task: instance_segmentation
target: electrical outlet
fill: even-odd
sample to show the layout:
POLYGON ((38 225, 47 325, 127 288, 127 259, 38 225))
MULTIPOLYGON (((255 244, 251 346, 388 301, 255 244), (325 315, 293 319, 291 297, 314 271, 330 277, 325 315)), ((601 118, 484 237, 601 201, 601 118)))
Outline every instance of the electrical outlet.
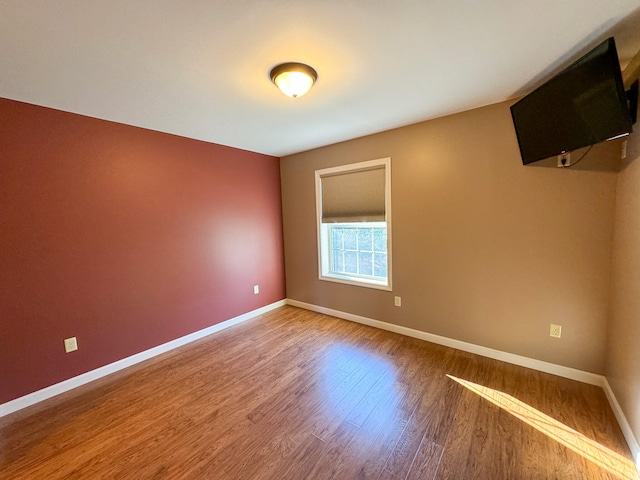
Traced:
POLYGON ((77 340, 76 337, 72 337, 64 340, 65 352, 68 353, 78 350, 77 340))
POLYGON ((557 166, 560 167, 569 167, 571 164, 571 157, 570 152, 565 152, 557 156, 557 166))
POLYGON ((401 297, 399 296, 395 296, 394 299, 394 305, 398 307, 402 306, 401 305, 401 297))
POLYGON ((253 289, 254 293, 254 294, 258 294, 259 292, 259 285, 254 285, 253 289))
POLYGON ((553 337, 557 338, 561 338, 561 333, 562 329, 561 325, 554 324, 550 324, 550 336, 553 337))

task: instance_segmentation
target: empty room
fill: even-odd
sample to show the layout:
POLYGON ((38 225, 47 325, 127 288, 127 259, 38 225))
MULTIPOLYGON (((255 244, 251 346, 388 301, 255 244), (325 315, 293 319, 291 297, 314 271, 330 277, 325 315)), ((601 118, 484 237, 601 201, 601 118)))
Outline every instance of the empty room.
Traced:
POLYGON ((640 4, 637 0, 544 2, 289 1, 283 0, 113 2, 27 0, 0 3, 0 479, 374 479, 640 479, 640 138, 637 108, 640 71, 640 4))

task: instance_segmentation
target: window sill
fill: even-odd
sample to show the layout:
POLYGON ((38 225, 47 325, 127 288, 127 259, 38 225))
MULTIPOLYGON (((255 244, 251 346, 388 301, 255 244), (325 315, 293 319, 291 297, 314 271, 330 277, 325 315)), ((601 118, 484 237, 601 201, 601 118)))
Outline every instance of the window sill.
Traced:
POLYGON ((368 288, 390 291, 392 290, 391 285, 386 282, 377 280, 358 277, 352 277, 345 275, 331 274, 333 275, 319 275, 320 280, 368 288))

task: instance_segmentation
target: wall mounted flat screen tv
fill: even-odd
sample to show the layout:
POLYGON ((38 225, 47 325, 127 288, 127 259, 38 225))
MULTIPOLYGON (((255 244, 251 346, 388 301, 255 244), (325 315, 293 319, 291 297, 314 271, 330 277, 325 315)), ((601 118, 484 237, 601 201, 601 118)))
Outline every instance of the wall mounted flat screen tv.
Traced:
POLYGON ((614 38, 609 38, 550 80, 510 107, 524 165, 632 132, 632 123, 623 83, 614 38))

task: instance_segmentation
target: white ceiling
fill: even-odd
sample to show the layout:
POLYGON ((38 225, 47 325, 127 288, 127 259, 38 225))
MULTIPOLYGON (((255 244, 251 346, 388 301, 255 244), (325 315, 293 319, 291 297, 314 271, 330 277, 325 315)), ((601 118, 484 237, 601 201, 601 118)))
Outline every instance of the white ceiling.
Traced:
POLYGON ((623 67, 640 48, 640 0, 207 0, 0 0, 0 97, 13 99, 277 156, 284 155, 513 98, 528 92, 600 41, 614 33, 623 67), (301 61, 314 66, 320 77, 309 94, 296 100, 283 96, 270 81, 267 74, 274 65, 287 61, 301 61))

